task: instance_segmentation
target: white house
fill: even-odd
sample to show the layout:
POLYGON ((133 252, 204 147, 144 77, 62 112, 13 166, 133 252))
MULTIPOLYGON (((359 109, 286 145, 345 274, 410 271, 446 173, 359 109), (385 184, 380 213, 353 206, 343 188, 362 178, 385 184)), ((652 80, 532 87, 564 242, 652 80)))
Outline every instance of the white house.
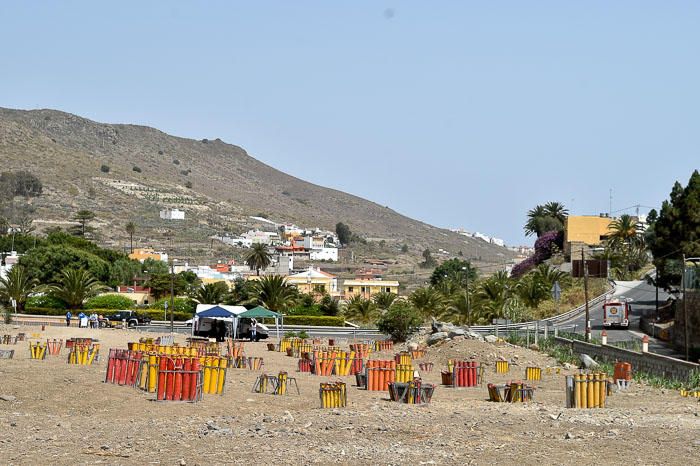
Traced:
POLYGON ((334 248, 322 247, 324 248, 312 249, 310 251, 310 260, 321 260, 338 261, 338 248, 334 248))
POLYGON ((185 211, 177 209, 166 209, 160 211, 160 218, 166 220, 185 220, 185 211))
POLYGON ((19 260, 19 256, 16 251, 11 251, 9 255, 5 257, 4 264, 0 263, 0 278, 5 278, 7 274, 12 268, 16 264, 17 264, 19 260))

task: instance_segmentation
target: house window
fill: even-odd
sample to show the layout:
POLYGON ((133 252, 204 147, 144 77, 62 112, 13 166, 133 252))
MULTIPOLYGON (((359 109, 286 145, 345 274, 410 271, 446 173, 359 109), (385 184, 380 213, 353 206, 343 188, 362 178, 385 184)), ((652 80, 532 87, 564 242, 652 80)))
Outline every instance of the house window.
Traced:
POLYGON ((391 288, 387 287, 385 290, 385 292, 389 293, 391 292, 391 288))
POLYGON ((353 293, 354 289, 354 287, 350 286, 349 288, 348 286, 348 291, 349 293, 353 293))
POLYGON ((365 293, 366 292, 366 288, 364 287, 365 286, 361 287, 361 293, 365 293))

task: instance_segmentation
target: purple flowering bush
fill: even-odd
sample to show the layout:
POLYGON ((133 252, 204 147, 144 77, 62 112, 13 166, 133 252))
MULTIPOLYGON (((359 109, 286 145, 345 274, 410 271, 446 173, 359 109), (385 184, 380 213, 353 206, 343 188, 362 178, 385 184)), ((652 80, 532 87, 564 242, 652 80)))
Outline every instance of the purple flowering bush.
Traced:
POLYGON ((536 241, 534 245, 535 253, 525 260, 514 266, 511 273, 512 277, 519 278, 533 268, 551 257, 557 251, 563 247, 563 232, 559 231, 549 231, 541 235, 536 241))

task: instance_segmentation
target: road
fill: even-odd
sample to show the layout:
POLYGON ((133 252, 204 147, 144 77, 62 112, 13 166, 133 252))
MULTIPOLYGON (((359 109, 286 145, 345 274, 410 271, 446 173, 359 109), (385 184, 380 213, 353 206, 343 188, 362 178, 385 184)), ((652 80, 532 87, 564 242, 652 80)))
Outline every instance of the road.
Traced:
MULTIPOLYGON (((280 326, 280 335, 282 335, 287 331, 293 331, 297 332, 303 329, 310 337, 325 338, 352 338, 360 340, 368 340, 385 339, 388 337, 377 330, 359 329, 354 329, 349 327, 343 328, 316 327, 312 326, 285 326, 280 326)), ((151 325, 139 326, 136 330, 152 332, 165 332, 169 333, 170 329, 169 323, 156 322, 151 325)), ((177 323, 174 327, 174 333, 191 334, 191 327, 184 327, 181 323, 177 323)), ((276 338, 276 328, 272 325, 268 325, 271 338, 276 338)))
MULTIPOLYGON (((630 319, 630 325, 629 329, 615 328, 605 328, 610 343, 623 341, 640 340, 644 335, 639 326, 640 318, 645 315, 654 314, 655 308, 656 288, 645 281, 617 281, 614 296, 623 296, 632 300, 630 304, 632 308, 630 319)), ((600 334, 603 329, 602 303, 590 307, 590 316, 592 333, 594 338, 600 338, 600 334)), ((681 356, 662 342, 650 337, 649 348, 650 352, 674 356, 681 356)), ((575 325, 575 332, 583 334, 585 330, 585 315, 582 315, 566 323, 575 325)), ((659 302, 663 306, 669 295, 660 288, 659 293, 659 302)))

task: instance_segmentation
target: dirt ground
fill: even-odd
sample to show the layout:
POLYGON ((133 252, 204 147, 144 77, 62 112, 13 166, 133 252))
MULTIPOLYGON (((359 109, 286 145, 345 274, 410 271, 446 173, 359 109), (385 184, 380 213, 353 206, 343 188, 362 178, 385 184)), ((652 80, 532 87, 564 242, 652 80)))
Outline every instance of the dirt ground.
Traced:
MULTIPOLYGON (((130 330, 94 330, 58 327, 24 327, 0 325, 0 334, 39 333, 42 339, 93 336, 101 341, 103 360, 91 366, 68 366, 65 353, 39 361, 30 360, 28 344, 0 345, 0 349, 16 349, 14 360, 0 360, 0 399, 0 423, 0 464, 184 464, 268 463, 471 464, 514 463, 521 464, 677 464, 700 463, 700 406, 695 398, 681 398, 677 392, 635 385, 627 392, 613 394, 606 409, 576 410, 564 408, 564 375, 550 376, 538 384, 531 404, 488 403, 486 387, 458 389, 438 387, 430 405, 418 406, 389 402, 387 393, 361 391, 354 386, 354 377, 344 378, 348 385, 348 408, 328 410, 319 409, 318 386, 325 378, 296 372, 296 359, 277 352, 267 352, 266 342, 246 343, 246 355, 264 357, 264 370, 229 369, 224 395, 208 395, 198 404, 153 402, 153 396, 133 388, 104 384, 108 347, 126 348, 126 344, 148 334, 130 330), (284 369, 297 379, 301 395, 275 396, 250 392, 258 373, 276 374, 284 369)), ((425 359, 436 364, 433 372, 422 375, 425 382, 440 384, 440 371, 449 357, 474 357, 486 366, 486 382, 500 382, 523 377, 525 365, 555 366, 554 360, 526 349, 463 339, 429 349, 425 359), (495 375, 494 362, 500 355, 517 363, 509 374, 495 375)))

